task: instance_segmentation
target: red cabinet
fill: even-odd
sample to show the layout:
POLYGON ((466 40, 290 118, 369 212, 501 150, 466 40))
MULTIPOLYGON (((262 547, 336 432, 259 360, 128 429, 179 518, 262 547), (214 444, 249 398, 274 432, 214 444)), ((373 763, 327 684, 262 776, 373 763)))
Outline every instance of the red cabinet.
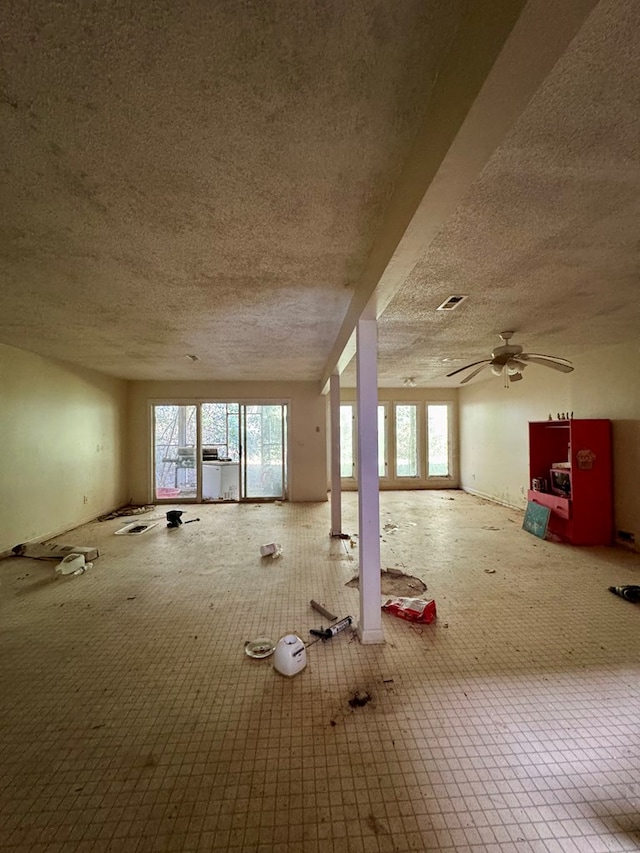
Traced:
POLYGON ((613 516, 611 422, 604 419, 572 419, 563 421, 530 422, 529 427, 529 462, 530 486, 534 480, 543 481, 547 491, 529 490, 528 500, 551 508, 548 531, 554 537, 575 545, 610 545, 613 539, 613 516), (567 473, 570 486, 567 488, 567 478, 563 476, 565 492, 559 489, 554 494, 551 470, 556 466, 567 473))

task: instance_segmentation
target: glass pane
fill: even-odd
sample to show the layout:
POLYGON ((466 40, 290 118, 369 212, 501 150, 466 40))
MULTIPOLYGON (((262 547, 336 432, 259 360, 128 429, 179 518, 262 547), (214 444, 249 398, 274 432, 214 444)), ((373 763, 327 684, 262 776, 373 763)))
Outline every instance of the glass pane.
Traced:
POLYGON ((231 460, 235 462, 239 461, 239 415, 238 404, 224 403, 203 403, 201 407, 203 459, 210 459, 214 457, 231 460))
POLYGON ((246 431, 245 444, 246 487, 245 498, 282 498, 284 491, 283 442, 283 405, 248 405, 245 409, 245 427, 246 431))
POLYGON ((395 406, 396 459, 396 476, 401 477, 416 477, 418 473, 417 444, 417 408, 415 404, 397 405, 395 406))
POLYGON ((449 476, 449 444, 448 405, 428 405, 427 410, 428 438, 428 476, 449 476))
POLYGON ((196 479, 196 406, 156 405, 154 409, 155 494, 155 499, 195 498, 197 494, 196 479))
POLYGON ((386 430, 385 405, 378 405, 378 473, 379 477, 386 477, 386 430))
POLYGON ((340 476, 343 478, 350 478, 354 477, 353 418, 353 411, 351 405, 340 405, 340 476))

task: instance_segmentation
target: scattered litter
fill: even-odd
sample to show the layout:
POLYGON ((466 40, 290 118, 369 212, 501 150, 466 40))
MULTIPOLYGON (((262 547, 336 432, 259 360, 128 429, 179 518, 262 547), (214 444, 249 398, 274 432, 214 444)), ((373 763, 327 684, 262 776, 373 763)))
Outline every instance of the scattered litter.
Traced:
POLYGON ((274 503, 275 506, 282 506, 282 503, 284 503, 280 500, 275 500, 274 503))
POLYGON ((271 638, 260 637, 245 644, 245 653, 250 657, 256 659, 263 659, 272 655, 275 650, 276 644, 271 638))
POLYGON ((274 654, 273 667, 281 674, 288 677, 296 676, 306 665, 307 661, 305 645, 301 638, 294 634, 289 634, 281 638, 276 645, 274 654))
POLYGON ((357 544, 357 543, 353 537, 351 537, 350 540, 350 544, 351 548, 355 548, 357 544))
POLYGON ((171 510, 166 513, 167 528, 176 528, 183 524, 181 517, 184 513, 178 510, 171 510))
POLYGON ((16 545, 12 550, 14 555, 37 559, 46 559, 61 560, 66 556, 72 554, 82 554, 87 562, 98 558, 99 554, 97 547, 85 546, 64 545, 55 543, 34 543, 16 545))
POLYGON ((484 569, 484 573, 488 574, 492 574, 496 573, 496 569, 491 569, 487 568, 489 569, 484 569))
POLYGON ((201 521, 200 520, 200 518, 198 517, 194 519, 190 519, 184 522, 186 524, 197 522, 201 521))
POLYGON ((339 618, 321 604, 312 599, 310 602, 310 606, 322 615, 327 619, 332 622, 336 621, 339 618))
POLYGON ((610 592, 632 603, 640 603, 640 585, 624 585, 622 586, 612 586, 608 588, 610 592))
POLYGON ((368 692, 364 691, 356 691, 353 695, 348 701, 348 703, 352 708, 359 707, 363 707, 371 701, 372 697, 368 692))
POLYGON ((76 553, 68 555, 57 565, 55 571, 63 575, 80 574, 84 573, 87 569, 92 567, 92 563, 87 564, 83 554, 74 554, 76 553))
POLYGON ((333 727, 335 727, 337 724, 335 720, 331 719, 330 721, 330 725, 333 727))
POLYGON ((388 534, 392 534, 393 533, 399 529, 399 525, 392 523, 386 523, 383 528, 384 532, 388 534))
POLYGON ((262 557, 270 556, 275 559, 281 556, 282 552, 282 546, 278 543, 268 543, 260 546, 260 553, 262 557))
POLYGON ((388 678, 390 679, 383 679, 383 683, 385 684, 394 683, 394 679, 392 678, 388 678))
POLYGON ((498 531, 501 529, 500 528, 493 526, 483 526, 482 529, 487 530, 494 531, 498 531))
POLYGON ((123 517, 140 515, 151 511, 156 508, 152 505, 129 505, 115 510, 107 514, 98 517, 97 521, 101 522, 123 517))
POLYGON ((390 599, 382 606, 382 610, 409 621, 425 623, 430 624, 436 617, 436 604, 433 599, 427 600, 416 598, 409 598, 400 597, 390 599))
POLYGON ((335 624, 326 629, 311 629, 310 633, 320 639, 326 640, 330 639, 338 633, 350 626, 353 620, 351 616, 347 616, 335 624))
POLYGON ((341 539, 346 540, 351 539, 350 534, 330 531, 330 537, 333 538, 341 539))
POLYGON ((156 526, 159 522, 152 522, 148 524, 144 524, 133 522, 126 525, 115 532, 115 535, 139 535, 144 533, 156 526))
MULTIPOLYGON (((388 596, 410 596, 422 593, 427 590, 427 586, 421 579, 407 574, 397 569, 390 569, 381 570, 381 594, 388 596)), ((359 588, 359 577, 357 574, 344 585, 355 588, 359 588)))
POLYGON ((128 598, 127 596, 127 601, 131 601, 136 599, 137 596, 129 596, 128 598))
POLYGON ((449 623, 448 622, 444 622, 446 623, 443 623, 442 627, 446 629, 447 628, 449 627, 449 623))

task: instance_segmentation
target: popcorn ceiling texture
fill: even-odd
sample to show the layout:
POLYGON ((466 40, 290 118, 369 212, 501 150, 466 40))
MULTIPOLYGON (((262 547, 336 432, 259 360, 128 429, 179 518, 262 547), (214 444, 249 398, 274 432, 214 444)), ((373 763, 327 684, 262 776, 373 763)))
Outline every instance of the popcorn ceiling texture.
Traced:
POLYGON ((318 379, 335 338, 396 177, 406 157, 442 61, 458 23, 463 2, 365 2, 325 4, 296 2, 83 4, 29 1, 5 3, 0 16, 2 63, 2 188, 0 340, 127 378, 318 379), (200 355, 198 367, 180 361, 186 352, 200 355))

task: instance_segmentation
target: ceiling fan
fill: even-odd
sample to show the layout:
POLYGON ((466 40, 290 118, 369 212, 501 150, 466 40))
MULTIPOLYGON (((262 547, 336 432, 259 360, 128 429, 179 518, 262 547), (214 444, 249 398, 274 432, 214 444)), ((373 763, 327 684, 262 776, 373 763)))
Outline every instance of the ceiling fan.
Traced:
POLYGON ((523 371, 528 364, 534 363, 566 373, 574 371, 570 361, 561 357, 547 355, 536 353, 525 353, 522 346, 508 343, 515 333, 511 331, 503 331, 499 336, 503 343, 492 351, 491 358, 471 363, 448 374, 447 379, 472 367, 480 365, 463 379, 460 384, 466 384, 483 370, 489 367, 494 375, 504 377, 504 384, 507 389, 510 383, 521 380, 523 371))

